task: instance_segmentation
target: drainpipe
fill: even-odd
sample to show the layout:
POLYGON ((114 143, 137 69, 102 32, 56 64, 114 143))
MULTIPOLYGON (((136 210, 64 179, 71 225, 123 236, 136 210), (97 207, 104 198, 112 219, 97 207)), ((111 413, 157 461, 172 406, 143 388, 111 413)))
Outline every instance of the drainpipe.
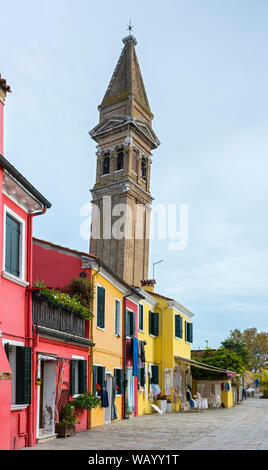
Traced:
MULTIPOLYGON (((89 390, 91 390, 91 377, 93 369, 93 346, 90 346, 90 350, 89 367, 89 390)), ((92 274, 92 286, 94 290, 94 284, 95 278, 99 273, 101 269, 101 262, 97 258, 98 268, 96 272, 92 274)), ((90 339, 91 343, 93 343, 93 314, 90 320, 90 339)), ((91 429, 92 409, 89 410, 88 421, 88 429, 91 429)), ((93 309, 93 304, 92 306, 92 311, 93 309)))
MULTIPOLYGON (((26 300, 25 319, 26 345, 32 348, 32 367, 31 390, 31 403, 27 409, 27 421, 28 443, 28 447, 32 447, 35 443, 34 434, 34 411, 35 389, 35 369, 36 365, 35 356, 35 352, 33 349, 32 317, 32 306, 31 291, 26 291, 26 300)), ((42 210, 28 215, 27 234, 27 281, 31 288, 32 282, 32 221, 32 217, 40 215, 45 214, 48 209, 45 205, 42 210)))

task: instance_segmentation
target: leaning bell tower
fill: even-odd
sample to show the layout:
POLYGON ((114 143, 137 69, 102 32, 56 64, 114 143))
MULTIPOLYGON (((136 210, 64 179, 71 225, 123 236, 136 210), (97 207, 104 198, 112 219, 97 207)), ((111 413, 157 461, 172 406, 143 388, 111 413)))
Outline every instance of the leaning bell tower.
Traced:
POLYGON ((99 123, 89 134, 97 143, 97 160, 96 181, 92 191, 92 223, 90 245, 90 253, 97 256, 119 276, 131 285, 140 286, 141 281, 148 278, 150 219, 150 209, 153 198, 150 193, 150 180, 151 174, 152 152, 160 143, 152 128, 153 115, 150 108, 141 73, 135 49, 137 42, 133 35, 129 34, 123 41, 124 46, 104 97, 99 107, 100 116, 99 123))

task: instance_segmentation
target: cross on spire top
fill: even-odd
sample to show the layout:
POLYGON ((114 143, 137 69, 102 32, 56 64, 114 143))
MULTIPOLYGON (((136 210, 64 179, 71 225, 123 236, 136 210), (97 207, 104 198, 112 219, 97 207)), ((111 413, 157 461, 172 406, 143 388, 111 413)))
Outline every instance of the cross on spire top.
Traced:
POLYGON ((135 26, 131 24, 131 20, 130 19, 130 24, 128 26, 127 30, 129 31, 129 35, 132 35, 132 30, 134 27, 135 26))

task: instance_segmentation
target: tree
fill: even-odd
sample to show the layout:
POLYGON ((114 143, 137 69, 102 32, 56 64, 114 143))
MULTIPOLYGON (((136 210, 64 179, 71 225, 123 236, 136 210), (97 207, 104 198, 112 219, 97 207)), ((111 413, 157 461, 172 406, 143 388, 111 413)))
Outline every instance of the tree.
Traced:
POLYGON ((248 357, 246 361, 246 365, 249 370, 255 372, 261 369, 266 367, 268 363, 268 332, 257 332, 257 328, 248 328, 242 332, 238 329, 232 330, 229 337, 222 343, 223 346, 226 340, 228 345, 235 344, 239 349, 244 344, 248 353, 248 357))
MULTIPOLYGON (((216 350, 212 350, 206 349, 201 357, 193 357, 193 359, 199 362, 217 367, 221 369, 232 371, 238 374, 243 374, 245 369, 243 363, 242 358, 233 351, 224 347, 220 347, 220 348, 216 350)), ((219 373, 198 368, 192 366, 192 375, 197 378, 205 375, 216 379, 219 375, 219 373)))
POLYGON ((246 345, 245 341, 241 338, 242 339, 239 339, 228 338, 222 342, 221 346, 225 348, 233 351, 239 356, 240 356, 245 366, 248 364, 249 356, 249 352, 246 345))

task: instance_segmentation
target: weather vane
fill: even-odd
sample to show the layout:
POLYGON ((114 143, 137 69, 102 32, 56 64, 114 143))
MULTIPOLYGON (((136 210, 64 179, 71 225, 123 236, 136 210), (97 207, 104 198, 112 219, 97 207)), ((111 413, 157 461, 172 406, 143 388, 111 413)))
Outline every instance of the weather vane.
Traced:
POLYGON ((130 19, 130 24, 128 26, 127 31, 128 29, 130 36, 132 33, 132 29, 135 27, 131 24, 131 20, 130 19))

